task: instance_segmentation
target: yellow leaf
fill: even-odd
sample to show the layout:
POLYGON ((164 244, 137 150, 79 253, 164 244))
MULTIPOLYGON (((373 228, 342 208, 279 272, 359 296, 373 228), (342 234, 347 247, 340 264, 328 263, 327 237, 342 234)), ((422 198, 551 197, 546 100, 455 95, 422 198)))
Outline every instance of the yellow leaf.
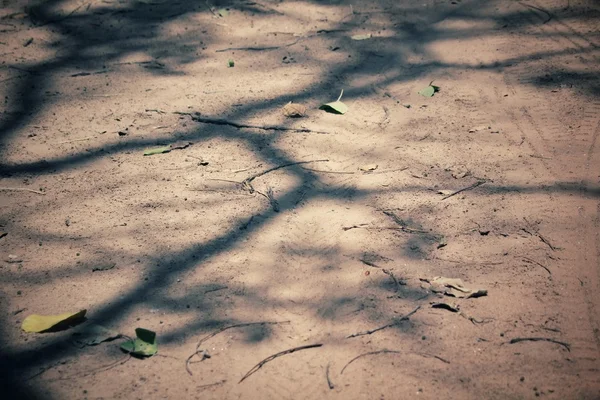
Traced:
POLYGON ((78 322, 84 318, 87 310, 84 309, 75 313, 70 312, 52 316, 36 315, 37 314, 27 316, 22 324, 22 329, 26 332, 35 332, 39 333, 48 331, 64 329, 78 322))

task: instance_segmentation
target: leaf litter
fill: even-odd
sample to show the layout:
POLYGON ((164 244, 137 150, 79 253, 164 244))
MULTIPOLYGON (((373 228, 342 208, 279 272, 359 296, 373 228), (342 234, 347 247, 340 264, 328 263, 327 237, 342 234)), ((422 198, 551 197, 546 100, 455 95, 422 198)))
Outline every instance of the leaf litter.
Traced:
POLYGON ((340 101, 343 95, 343 90, 342 88, 340 95, 336 101, 324 104, 319 107, 319 109, 323 110, 330 113, 339 114, 344 114, 348 111, 348 107, 342 102, 340 101))
POLYGON ((289 101, 282 109, 282 111, 283 115, 289 118, 298 118, 306 116, 306 112, 307 110, 305 106, 301 104, 290 102, 289 101))
POLYGON ((430 97, 434 96, 435 93, 440 91, 440 87, 438 86, 433 85, 433 81, 431 81, 428 86, 419 91, 418 94, 419 94, 425 97, 430 97))
POLYGON ((136 328, 136 339, 132 339, 125 342, 120 345, 121 349, 133 356, 142 357, 148 357, 152 356, 156 354, 158 350, 157 348, 156 333, 152 331, 142 328, 136 328))
POLYGON ((87 310, 84 309, 77 312, 69 312, 57 315, 43 315, 33 314, 26 317, 22 324, 23 331, 31 333, 39 333, 54 332, 67 329, 72 326, 76 325, 85 320, 85 315, 87 310))
POLYGON ((351 39, 356 41, 360 41, 365 40, 372 38, 372 34, 357 34, 359 35, 355 35, 351 36, 351 39))
POLYGON ((432 279, 421 278, 421 281, 428 283, 430 285, 428 289, 435 293, 440 293, 449 296, 459 298, 475 298, 485 296, 487 295, 487 289, 471 289, 466 287, 461 279, 455 278, 435 277, 432 279))

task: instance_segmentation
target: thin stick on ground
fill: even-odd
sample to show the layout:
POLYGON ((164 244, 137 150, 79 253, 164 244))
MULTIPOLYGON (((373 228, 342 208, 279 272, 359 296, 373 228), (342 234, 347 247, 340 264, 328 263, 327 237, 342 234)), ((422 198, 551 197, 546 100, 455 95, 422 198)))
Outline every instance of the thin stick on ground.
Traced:
POLYGON ((332 382, 330 378, 329 369, 330 371, 330 364, 328 363, 326 367, 326 377, 328 386, 330 390, 334 389, 335 387, 332 382))
POLYGON ((439 360, 447 364, 451 364, 449 363, 451 362, 439 356, 427 353, 415 353, 424 357, 434 358, 439 360))
POLYGON ((524 7, 525 7, 539 11, 545 14, 546 14, 547 18, 542 22, 542 26, 543 25, 549 22, 553 17, 553 15, 549 12, 539 7, 532 5, 519 1, 518 3, 524 7))
POLYGON ((363 224, 349 226, 343 227, 341 228, 345 231, 347 231, 353 229, 359 229, 364 228, 370 224, 365 223, 363 224))
POLYGON ((308 168, 303 167, 302 169, 313 172, 323 173, 332 174, 346 174, 348 175, 355 174, 355 172, 337 171, 332 171, 320 170, 308 168))
POLYGON ((214 383, 202 385, 197 387, 196 389, 199 390, 203 390, 212 387, 218 386, 223 384, 227 382, 227 380, 223 380, 225 379, 222 380, 214 383))
POLYGON ((445 200, 461 193, 470 190, 472 190, 488 182, 487 180, 481 180, 469 186, 456 191, 442 198, 441 200, 445 200))
POLYGON ((523 217, 524 220, 533 233, 526 229, 522 228, 522 230, 531 235, 535 235, 553 251, 562 250, 562 248, 555 246, 545 237, 539 232, 539 228, 530 222, 527 218, 523 217))
MULTIPOLYGON (((190 362, 194 356, 199 356, 204 353, 200 348, 202 344, 211 338, 227 330, 235 328, 239 328, 251 326, 264 325, 273 325, 287 323, 291 321, 277 321, 273 322, 260 322, 244 323, 232 325, 221 328, 214 332, 206 336, 199 340, 196 346, 195 352, 190 355, 186 360, 186 369, 189 374, 193 375, 189 367, 190 362)), ((205 356, 201 359, 210 358, 205 356)))
POLYGON ((241 379, 238 383, 242 382, 261 368, 267 363, 279 357, 284 355, 293 353, 297 351, 313 348, 321 347, 323 344, 311 344, 313 345, 308 345, 297 347, 279 352, 266 358, 257 364, 246 373, 241 379))
POLYGON ((361 258, 360 261, 365 264, 372 267, 379 269, 385 274, 389 276, 393 281, 396 287, 396 291, 397 293, 400 289, 401 284, 391 271, 381 267, 378 265, 370 261, 366 260, 363 258, 361 258))
POLYGON ((526 262, 535 264, 541 267, 547 271, 551 276, 552 274, 552 272, 547 267, 540 263, 534 260, 527 257, 522 257, 522 259, 526 262))
POLYGON ((352 338, 360 336, 369 335, 374 333, 397 325, 404 321, 408 320, 410 316, 411 316, 418 311, 421 307, 422 306, 417 306, 416 308, 404 316, 399 319, 398 319, 393 322, 377 328, 371 330, 360 332, 347 336, 347 338, 352 338))
POLYGON ((319 160, 302 161, 289 163, 276 166, 254 175, 247 178, 239 184, 242 184, 244 188, 248 188, 251 193, 255 190, 252 187, 251 182, 257 178, 265 175, 269 173, 280 169, 285 168, 296 165, 311 163, 322 162, 328 162, 328 159, 323 159, 319 160))
POLYGON ((304 37, 296 40, 290 43, 279 46, 254 47, 232 47, 220 49, 216 50, 217 53, 221 52, 236 51, 263 51, 276 50, 281 48, 293 46, 301 41, 308 39, 310 37, 304 37))
POLYGON ((342 369, 340 373, 341 374, 343 374, 345 369, 352 363, 357 360, 366 356, 373 355, 389 353, 399 354, 401 353, 400 351, 384 349, 384 350, 375 351, 362 354, 350 360, 342 369))
POLYGON ((396 287, 396 291, 397 293, 400 289, 401 284, 400 282, 394 275, 391 271, 384 268, 381 268, 382 272, 390 277, 393 281, 396 287))
MULTIPOLYGON (((404 232, 414 234, 424 234, 431 235, 431 233, 421 229, 417 229, 407 226, 406 222, 404 221, 393 212, 386 210, 381 210, 381 212, 392 219, 400 228, 374 228, 377 229, 389 229, 393 230, 398 229, 404 232)), ((436 236, 438 235, 433 235, 436 236)))
POLYGON ((329 134, 329 132, 322 131, 318 131, 307 128, 294 128, 282 126, 272 125, 255 125, 240 123, 224 119, 207 118, 194 115, 190 113, 183 113, 179 112, 176 114, 185 115, 190 115, 193 121, 209 124, 231 126, 240 129, 246 128, 249 129, 272 130, 277 131, 284 131, 295 132, 308 133, 329 134))
POLYGON ((76 373, 58 378, 56 380, 60 381, 86 377, 97 373, 107 371, 116 367, 124 364, 132 358, 131 354, 128 353, 126 357, 106 365, 86 371, 76 373))
MULTIPOLYGON (((251 183, 254 179, 265 175, 276 170, 296 165, 303 164, 319 162, 327 162, 330 160, 324 159, 321 160, 315 160, 295 162, 284 164, 271 168, 259 173, 249 177, 244 180, 240 182, 231 180, 221 179, 212 178, 207 180, 220 181, 232 183, 240 186, 238 187, 251 194, 256 192, 266 198, 270 203, 274 211, 279 212, 279 205, 273 195, 272 189, 271 187, 269 195, 269 190, 265 193, 260 192, 254 189, 251 183)), ((208 191, 214 191, 213 189, 208 191)))
POLYGON ((526 337, 522 338, 518 337, 519 338, 514 338, 510 340, 509 344, 513 344, 526 341, 544 341, 554 343, 563 346, 566 350, 570 352, 570 344, 564 342, 549 338, 533 337, 526 337))
POLYGON ((89 136, 87 137, 76 139, 68 140, 59 142, 56 144, 64 144, 76 142, 90 140, 96 138, 93 136, 89 136))
POLYGON ((7 187, 0 187, 0 191, 24 191, 42 195, 46 195, 46 193, 27 188, 23 188, 7 187))

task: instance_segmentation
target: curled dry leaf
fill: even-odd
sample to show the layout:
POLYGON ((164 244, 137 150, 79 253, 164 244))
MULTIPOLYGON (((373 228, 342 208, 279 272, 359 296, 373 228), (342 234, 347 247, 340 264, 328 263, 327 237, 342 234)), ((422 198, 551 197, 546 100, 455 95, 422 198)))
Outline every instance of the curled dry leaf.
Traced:
POLYGON ((421 278, 421 281, 426 282, 430 285, 429 290, 435 293, 441 293, 448 296, 459 298, 475 298, 485 296, 487 295, 487 290, 483 289, 472 289, 465 287, 463 281, 459 279, 440 277, 435 277, 432 279, 425 279, 421 278))
POLYGON ((285 105, 282 109, 282 112, 284 116, 291 118, 295 118, 304 117, 306 114, 306 108, 304 105, 296 103, 289 102, 289 103, 285 105))
POLYGON ((366 165, 359 167, 359 170, 365 172, 370 172, 375 170, 378 168, 378 164, 369 164, 367 165, 366 165))

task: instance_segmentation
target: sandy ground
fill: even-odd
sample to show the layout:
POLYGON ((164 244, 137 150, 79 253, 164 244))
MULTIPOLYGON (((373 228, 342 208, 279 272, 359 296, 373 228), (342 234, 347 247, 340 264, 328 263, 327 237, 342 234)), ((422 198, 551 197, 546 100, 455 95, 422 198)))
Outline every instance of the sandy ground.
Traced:
POLYGON ((0 338, 2 391, 10 398, 45 399, 356 399, 600 399, 599 219, 600 215, 600 3, 590 0, 248 1, 86 0, 2 1, 0 23, 0 227, 0 338), (96 323, 131 337, 138 326, 157 332, 159 353, 147 359, 129 358, 119 347, 126 338, 84 347, 75 345, 73 333, 96 323), (35 334, 21 331, 21 323, 30 314, 49 315, 87 309, 87 322, 60 332, 35 334), (468 289, 488 291, 486 297, 456 298, 430 282, 436 277, 460 278, 468 289), (321 104, 336 100, 342 90, 348 113, 338 116, 318 109, 321 104), (281 109, 290 101, 307 108, 304 118, 287 118, 281 109), (240 383, 252 367, 278 352, 312 345, 267 361, 240 383), (144 150, 175 144, 169 153, 144 156, 144 150), (431 98, 417 93, 431 82, 440 88, 431 98), (355 41, 353 35, 372 35, 355 41))

